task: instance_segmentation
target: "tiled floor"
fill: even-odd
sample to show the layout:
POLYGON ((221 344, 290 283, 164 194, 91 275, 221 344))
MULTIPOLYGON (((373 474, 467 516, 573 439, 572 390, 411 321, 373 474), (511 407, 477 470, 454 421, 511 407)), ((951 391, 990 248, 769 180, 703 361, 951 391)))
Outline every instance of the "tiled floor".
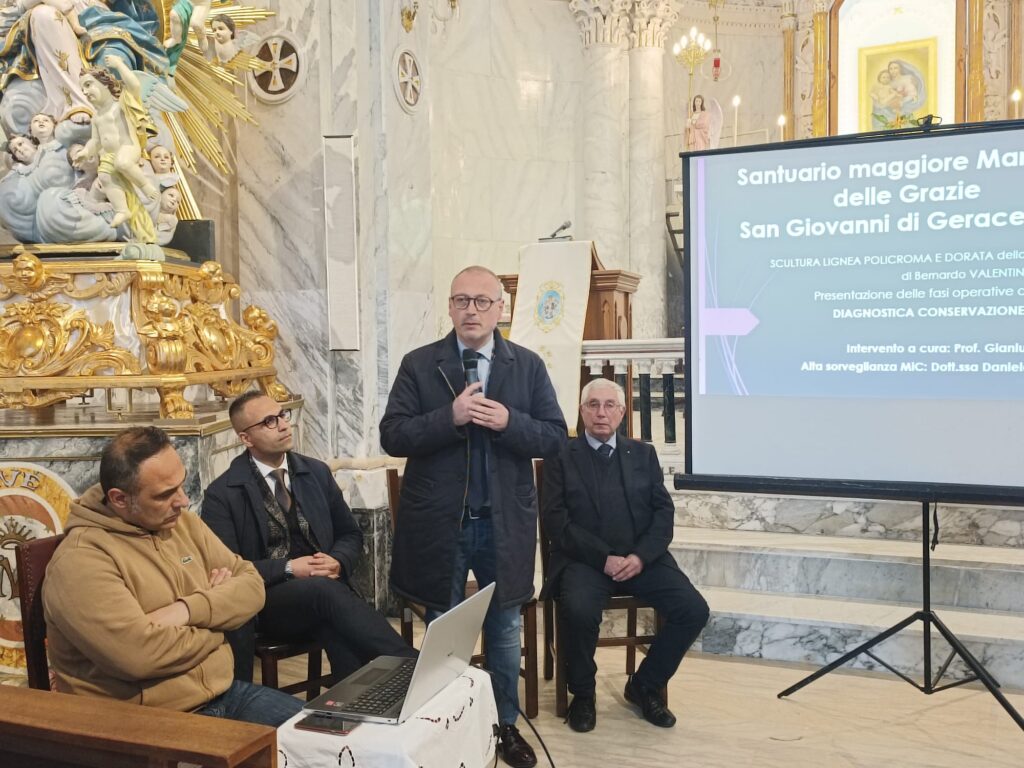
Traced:
MULTIPOLYGON (((752 766, 759 768, 825 767, 832 768, 1019 768, 1024 765, 1024 734, 989 693, 981 689, 959 688, 927 696, 891 676, 853 672, 832 673, 783 701, 775 695, 814 669, 808 666, 696 655, 687 658, 670 687, 670 706, 680 720, 675 728, 665 731, 645 723, 623 701, 622 651, 615 649, 598 649, 598 726, 591 734, 575 734, 554 715, 554 684, 541 682, 540 714, 534 723, 558 768, 582 768, 586 766, 685 766, 689 768, 752 766)), ((1024 712, 1024 691, 1008 696, 1019 711, 1024 712)), ((536 738, 522 721, 519 728, 537 749, 536 738)), ((288 665, 297 672, 303 663, 295 659, 288 665)), ((538 747, 539 766, 548 765, 538 747)))

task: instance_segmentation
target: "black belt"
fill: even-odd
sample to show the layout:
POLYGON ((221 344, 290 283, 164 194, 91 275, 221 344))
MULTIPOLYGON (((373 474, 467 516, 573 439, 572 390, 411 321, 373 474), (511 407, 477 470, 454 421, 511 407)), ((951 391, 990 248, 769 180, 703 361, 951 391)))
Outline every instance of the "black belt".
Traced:
POLYGON ((476 510, 471 510, 467 505, 464 509, 464 513, 462 519, 462 526, 466 527, 472 520, 490 519, 492 510, 490 506, 482 507, 476 510))

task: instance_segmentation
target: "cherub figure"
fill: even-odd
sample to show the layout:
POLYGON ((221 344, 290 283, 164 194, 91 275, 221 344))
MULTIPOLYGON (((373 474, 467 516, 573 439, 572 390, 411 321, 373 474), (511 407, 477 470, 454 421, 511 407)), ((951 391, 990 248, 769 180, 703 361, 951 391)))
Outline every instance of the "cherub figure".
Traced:
POLYGON ((59 147, 59 142, 56 142, 54 136, 56 125, 56 121, 51 115, 40 112, 32 116, 29 126, 29 133, 37 142, 42 148, 49 148, 52 143, 59 147))
POLYGON ((164 190, 177 184, 180 179, 174 169, 174 159, 170 150, 162 145, 154 145, 149 151, 149 165, 160 189, 164 190))
POLYGON ((181 201, 181 193, 177 186, 172 186, 162 190, 160 208, 156 224, 158 241, 165 236, 168 243, 172 236, 178 223, 177 211, 181 201))
POLYGON ((205 21, 209 14, 212 0, 175 0, 168 15, 169 23, 169 33, 163 42, 171 63, 171 71, 172 75, 187 41, 189 28, 195 33, 200 50, 205 53, 208 47, 207 34, 205 28, 205 21))
POLYGON ((155 237, 152 221, 135 192, 135 187, 151 200, 156 200, 159 194, 156 186, 143 172, 139 164, 142 148, 150 135, 155 135, 157 131, 141 99, 141 83, 133 71, 118 56, 106 55, 103 62, 121 77, 121 83, 107 69, 88 70, 81 78, 81 89, 95 109, 92 125, 92 135, 85 148, 87 158, 99 157, 98 175, 107 197, 115 209, 111 225, 114 229, 127 222, 135 240, 154 243, 155 237))
POLYGON ((39 149, 38 142, 35 138, 28 134, 15 134, 8 140, 6 149, 16 165, 28 166, 32 164, 39 149))
POLYGON ((238 48, 235 41, 236 35, 236 25, 234 19, 225 14, 218 14, 212 18, 211 23, 212 34, 214 45, 214 52, 217 63, 224 65, 228 64, 238 53, 238 48))

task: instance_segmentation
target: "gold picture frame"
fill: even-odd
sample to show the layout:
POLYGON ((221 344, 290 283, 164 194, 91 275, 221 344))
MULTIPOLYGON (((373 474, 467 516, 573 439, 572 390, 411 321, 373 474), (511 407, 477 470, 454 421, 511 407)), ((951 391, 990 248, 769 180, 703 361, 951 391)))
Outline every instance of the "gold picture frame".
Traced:
POLYGON ((923 116, 937 113, 937 37, 861 48, 858 51, 858 130, 863 132, 907 127, 923 116))

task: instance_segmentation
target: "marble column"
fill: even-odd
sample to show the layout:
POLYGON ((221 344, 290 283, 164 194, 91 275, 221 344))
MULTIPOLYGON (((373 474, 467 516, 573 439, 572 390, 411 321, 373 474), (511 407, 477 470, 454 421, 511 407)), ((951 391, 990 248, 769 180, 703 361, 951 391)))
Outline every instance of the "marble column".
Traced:
POLYGON ((1009 52, 1009 70, 1007 102, 1007 119, 1016 119, 1020 117, 1019 106, 1015 107, 1010 97, 1013 91, 1022 88, 1022 32, 1022 18, 1024 18, 1024 0, 1011 0, 1008 40, 1009 52))
POLYGON ((813 124, 812 135, 818 137, 828 135, 828 104, 827 100, 828 66, 828 3, 824 0, 815 0, 813 22, 814 64, 812 106, 813 124))
POLYGON ((971 2, 968 6, 968 28, 967 33, 968 55, 968 88, 967 121, 972 122, 984 120, 985 114, 984 38, 985 2, 971 2))
POLYGON ((783 109, 782 113, 786 119, 784 130, 784 139, 788 140, 794 137, 795 124, 794 107, 795 36, 797 19, 795 9, 794 0, 784 0, 782 8, 781 23, 783 34, 783 109))
POLYGON ((628 193, 626 173, 627 155, 626 138, 628 127, 628 61, 624 49, 629 27, 628 11, 633 0, 571 0, 569 6, 576 19, 584 47, 584 76, 582 86, 582 149, 584 181, 582 226, 577 228, 577 237, 595 240, 599 257, 607 268, 625 268, 629 258, 628 229, 628 193))
POLYGON ((629 56, 629 177, 629 269, 643 276, 633 303, 633 337, 638 338, 656 338, 665 336, 667 324, 666 303, 666 202, 664 172, 664 46, 666 37, 678 15, 668 0, 637 0, 632 10, 629 56))

